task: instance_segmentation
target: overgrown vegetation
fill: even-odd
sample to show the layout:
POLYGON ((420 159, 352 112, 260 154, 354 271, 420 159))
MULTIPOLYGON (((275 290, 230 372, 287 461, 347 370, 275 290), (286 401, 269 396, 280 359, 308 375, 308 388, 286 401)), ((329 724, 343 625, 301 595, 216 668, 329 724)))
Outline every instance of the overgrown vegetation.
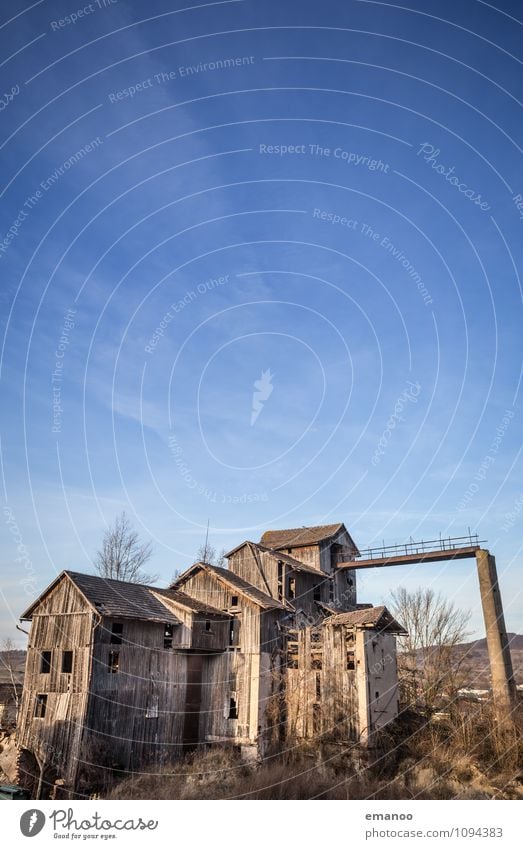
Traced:
POLYGON ((496 724, 490 706, 476 703, 465 706, 451 716, 434 721, 412 711, 403 711, 396 722, 386 728, 377 751, 368 753, 353 744, 346 744, 327 735, 313 743, 302 744, 268 757, 261 764, 245 765, 233 749, 214 748, 191 755, 162 771, 129 776, 112 787, 106 795, 114 799, 260 799, 283 800, 306 799, 523 799, 523 739, 521 715, 515 718, 514 724, 502 729, 496 724))

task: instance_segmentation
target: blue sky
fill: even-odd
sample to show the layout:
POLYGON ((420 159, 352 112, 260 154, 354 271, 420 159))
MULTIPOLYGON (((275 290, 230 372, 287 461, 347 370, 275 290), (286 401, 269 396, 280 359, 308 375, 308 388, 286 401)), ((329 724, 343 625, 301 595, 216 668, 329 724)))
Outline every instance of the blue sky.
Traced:
MULTIPOLYGON (((14 2, 0 19, 2 195, 0 209, 1 318, 2 634, 14 636, 15 622, 32 597, 65 567, 88 572, 105 527, 124 508, 144 538, 154 540, 153 568, 164 581, 193 561, 209 519, 211 540, 218 550, 261 535, 265 529, 344 521, 360 546, 477 532, 497 558, 509 630, 522 632, 523 614, 520 591, 523 490, 521 482, 521 265, 523 222, 521 163, 521 25, 516 2, 412 3, 410 8, 381 2, 226 2, 177 6, 164 0, 81 4, 42 1, 34 4, 14 2)), ((472 612, 472 628, 483 635, 473 561, 367 573, 360 579, 360 600, 381 603, 395 586, 429 584, 472 612)))

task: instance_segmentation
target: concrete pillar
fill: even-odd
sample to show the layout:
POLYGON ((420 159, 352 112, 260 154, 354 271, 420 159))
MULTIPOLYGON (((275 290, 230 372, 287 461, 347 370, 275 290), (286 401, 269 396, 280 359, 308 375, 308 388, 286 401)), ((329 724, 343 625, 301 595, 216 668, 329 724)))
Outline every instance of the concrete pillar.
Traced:
POLYGON ((366 747, 372 744, 372 736, 370 701, 368 658, 368 647, 367 643, 370 638, 368 631, 361 629, 356 629, 355 642, 356 679, 358 706, 358 718, 359 742, 366 747))
POLYGON ((491 672, 492 688, 494 702, 498 709, 499 719, 505 719, 509 717, 514 707, 516 698, 516 689, 508 640, 506 631, 501 597, 497 575, 495 559, 488 550, 478 549, 476 553, 476 557, 480 589, 486 632, 487 645, 491 672))

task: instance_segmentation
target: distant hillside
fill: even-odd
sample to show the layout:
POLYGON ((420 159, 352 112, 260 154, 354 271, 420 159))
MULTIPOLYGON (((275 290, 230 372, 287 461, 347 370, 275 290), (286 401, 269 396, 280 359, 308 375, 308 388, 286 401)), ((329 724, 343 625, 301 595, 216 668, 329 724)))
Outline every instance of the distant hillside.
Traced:
MULTIPOLYGON (((465 655, 464 664, 468 679, 467 685, 471 687, 488 687, 490 683, 490 672, 486 638, 461 644, 455 648, 457 656, 465 655)), ((523 684, 523 635, 509 633, 508 635, 516 684, 523 684)))
POLYGON ((13 650, 8 652, 4 651, 0 651, 0 684, 10 682, 10 675, 9 668, 11 665, 16 681, 23 682, 25 664, 26 652, 22 650, 13 650))

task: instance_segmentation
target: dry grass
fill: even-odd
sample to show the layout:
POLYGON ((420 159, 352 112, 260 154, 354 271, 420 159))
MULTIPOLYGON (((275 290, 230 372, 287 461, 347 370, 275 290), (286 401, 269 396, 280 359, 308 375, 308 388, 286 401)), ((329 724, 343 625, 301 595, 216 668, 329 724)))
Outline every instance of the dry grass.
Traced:
POLYGON ((486 706, 476 705, 440 722, 427 722, 415 714, 406 712, 384 734, 379 751, 371 755, 341 741, 325 740, 295 747, 290 754, 275 754, 259 764, 249 766, 241 762, 236 751, 219 747, 188 756, 163 772, 129 776, 113 787, 107 797, 117 799, 255 799, 283 800, 312 799, 453 799, 523 798, 523 755, 521 717, 508 729, 499 729, 486 706))

